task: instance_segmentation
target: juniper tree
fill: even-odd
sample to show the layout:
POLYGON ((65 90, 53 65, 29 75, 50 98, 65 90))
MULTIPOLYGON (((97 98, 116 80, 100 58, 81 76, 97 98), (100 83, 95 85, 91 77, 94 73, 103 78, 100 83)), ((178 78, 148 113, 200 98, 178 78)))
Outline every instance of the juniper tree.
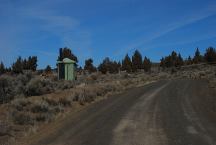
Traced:
POLYGON ((14 73, 18 73, 16 74, 21 73, 23 72, 22 58, 19 56, 16 61, 16 62, 12 64, 12 72, 14 73))
POLYGON ((124 70, 128 72, 131 72, 132 70, 132 63, 130 57, 129 58, 128 53, 123 60, 122 63, 122 70, 124 70))
POLYGON ((203 57, 200 53, 199 48, 197 48, 194 55, 193 62, 194 63, 196 64, 199 63, 203 61, 203 57))
POLYGON ((142 69, 142 57, 141 53, 137 50, 136 50, 133 55, 132 58, 132 69, 135 73, 138 69, 142 69))
POLYGON ((204 56, 206 61, 209 62, 216 62, 216 50, 212 47, 208 47, 210 48, 207 48, 205 53, 204 56))
POLYGON ((2 61, 0 64, 0 75, 5 73, 6 71, 5 67, 2 61))
POLYGON ((51 73, 52 71, 52 69, 50 65, 47 65, 44 71, 46 72, 44 73, 51 73))
POLYGON ((145 72, 149 72, 151 69, 151 63, 150 59, 145 56, 143 63, 143 68, 145 72))
POLYGON ((93 64, 93 59, 90 58, 90 59, 85 60, 85 63, 84 70, 88 71, 90 73, 98 71, 97 70, 95 66, 93 64))

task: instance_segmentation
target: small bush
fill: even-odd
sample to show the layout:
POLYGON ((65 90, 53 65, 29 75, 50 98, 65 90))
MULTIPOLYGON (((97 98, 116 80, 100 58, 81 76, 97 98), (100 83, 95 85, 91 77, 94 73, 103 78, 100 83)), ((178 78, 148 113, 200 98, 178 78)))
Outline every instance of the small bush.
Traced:
POLYGON ((25 89, 25 85, 21 84, 23 83, 17 82, 16 86, 15 84, 14 87, 14 94, 19 95, 24 95, 25 89))
POLYGON ((3 136, 7 135, 11 136, 11 127, 8 123, 4 122, 1 122, 0 120, 0 137, 3 136))
POLYGON ((74 87, 74 82, 70 81, 61 81, 58 83, 58 87, 57 88, 61 90, 69 89, 74 87))
POLYGON ((41 82, 42 84, 42 89, 41 87, 42 94, 45 94, 50 93, 54 91, 55 85, 51 80, 46 79, 41 82))
POLYGON ((73 101, 78 101, 79 100, 80 92, 81 94, 81 89, 77 88, 76 89, 72 94, 71 96, 73 97, 71 97, 73 101))
POLYGON ((48 98, 43 99, 50 105, 53 106, 57 106, 58 104, 58 102, 56 100, 48 98))
POLYGON ((93 81, 94 79, 94 81, 98 79, 97 75, 95 74, 93 74, 90 76, 93 81))
POLYGON ((65 106, 63 107, 71 106, 71 101, 65 98, 60 98, 59 100, 59 104, 65 106))
POLYGON ((76 100, 79 101, 80 104, 83 105, 87 102, 91 102, 94 101, 97 95, 96 91, 93 90, 95 89, 89 88, 88 89, 84 89, 79 92, 79 94, 78 99, 77 97, 73 99, 77 99, 76 100))
POLYGON ((12 107, 13 107, 18 111, 24 111, 27 106, 30 105, 30 102, 25 99, 17 99, 12 102, 12 107))
POLYGON ((85 90, 86 101, 89 102, 90 102, 94 101, 97 95, 96 91, 97 93, 97 89, 92 87, 91 87, 85 90))
POLYGON ((36 113, 45 113, 49 111, 49 108, 47 103, 43 102, 39 103, 37 103, 31 108, 31 112, 36 113))
POLYGON ((34 120, 29 114, 22 112, 23 113, 15 112, 14 112, 12 116, 13 116, 13 120, 15 124, 22 125, 33 125, 34 124, 34 120))
POLYGON ((11 82, 13 82, 11 77, 7 76, 1 76, 0 79, 0 104, 9 102, 11 100, 14 98, 13 86, 12 86, 11 82))
POLYGON ((26 85, 32 78, 33 77, 31 73, 26 73, 24 74, 19 74, 16 78, 16 82, 19 82, 23 84, 24 85, 26 85))
POLYGON ((41 114, 40 114, 36 116, 35 119, 37 122, 42 122, 46 121, 46 116, 41 114))
POLYGON ((85 98, 84 94, 80 94, 78 101, 80 104, 80 105, 84 105, 86 101, 85 102, 85 98))
POLYGON ((104 87, 101 87, 97 89, 96 94, 98 96, 104 96, 106 94, 105 89, 104 87))
POLYGON ((56 106, 52 108, 49 112, 55 114, 57 114, 61 112, 64 112, 64 108, 63 107, 59 105, 60 106, 56 106))
POLYGON ((25 90, 25 94, 28 96, 32 96, 41 95, 42 93, 42 86, 43 88, 42 81, 40 79, 36 78, 35 78, 31 80, 30 81, 27 85, 25 90))

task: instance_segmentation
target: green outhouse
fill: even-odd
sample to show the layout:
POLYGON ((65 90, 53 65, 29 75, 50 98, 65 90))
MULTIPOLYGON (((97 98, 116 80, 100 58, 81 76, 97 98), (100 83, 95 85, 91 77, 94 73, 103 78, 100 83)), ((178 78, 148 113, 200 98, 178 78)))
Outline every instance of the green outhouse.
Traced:
POLYGON ((61 61, 57 61, 58 69, 58 77, 59 81, 60 79, 69 80, 75 80, 76 75, 75 70, 75 61, 68 58, 65 58, 61 61))

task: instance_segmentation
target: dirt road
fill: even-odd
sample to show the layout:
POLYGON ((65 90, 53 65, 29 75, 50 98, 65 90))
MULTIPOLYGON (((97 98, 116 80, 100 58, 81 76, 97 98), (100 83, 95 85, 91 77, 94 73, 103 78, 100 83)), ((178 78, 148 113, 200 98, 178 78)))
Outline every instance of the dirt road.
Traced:
POLYGON ((173 81, 162 81, 150 84, 146 86, 129 90, 123 94, 117 95, 97 103, 89 106, 85 109, 64 119, 58 127, 57 127, 50 133, 49 129, 44 129, 42 133, 46 135, 35 134, 34 139, 27 144, 36 145, 216 145, 216 125, 214 107, 216 106, 211 106, 209 98, 214 97, 214 92, 208 88, 207 82, 203 80, 175 80, 173 81))

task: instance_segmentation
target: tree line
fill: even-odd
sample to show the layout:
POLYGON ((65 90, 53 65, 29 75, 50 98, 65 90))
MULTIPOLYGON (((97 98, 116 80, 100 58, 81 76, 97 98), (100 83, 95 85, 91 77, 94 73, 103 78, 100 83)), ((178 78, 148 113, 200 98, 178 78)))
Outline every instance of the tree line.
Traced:
POLYGON ((37 70, 37 60, 38 62, 37 56, 29 56, 28 58, 22 59, 22 58, 20 55, 14 63, 13 63, 11 67, 7 68, 5 66, 2 61, 0 64, 0 74, 6 73, 7 72, 11 72, 16 74, 23 73, 24 70, 28 70, 35 71, 37 70))
POLYGON ((193 58, 190 56, 184 60, 179 52, 178 55, 175 51, 171 51, 173 52, 169 55, 165 57, 162 57, 161 61, 160 59, 160 66, 163 68, 176 67, 180 67, 184 65, 189 65, 203 63, 209 63, 216 62, 216 49, 212 47, 208 47, 210 48, 207 48, 203 56, 198 49, 200 48, 197 48, 194 54, 194 56, 193 58))
POLYGON ((146 72, 150 71, 151 67, 151 63, 150 59, 145 56, 143 60, 143 58, 141 54, 138 50, 136 50, 131 58, 130 58, 128 54, 127 54, 121 62, 119 61, 113 61, 108 57, 107 57, 100 63, 98 67, 95 67, 93 64, 93 59, 91 58, 86 60, 85 63, 84 70, 90 73, 97 71, 97 70, 104 74, 109 73, 117 73, 121 71, 125 71, 129 73, 132 72, 136 72, 142 70, 146 71, 146 72))
MULTIPOLYGON (((85 72, 92 73, 98 71, 99 71, 104 74, 109 73, 117 73, 121 71, 132 72, 136 72, 142 69, 146 71, 146 72, 150 71, 151 67, 151 62, 149 58, 145 57, 143 58, 141 54, 138 50, 136 50, 133 55, 131 59, 127 53, 125 57, 121 62, 119 61, 114 61, 107 57, 97 66, 99 67, 94 66, 92 57, 86 60, 85 59, 85 64, 83 69, 80 67, 76 69, 80 70, 84 70, 85 72)), ((69 58, 73 60, 77 63, 78 63, 78 59, 69 48, 65 47, 66 48, 60 48, 59 51, 59 55, 57 59, 58 61, 62 61, 65 58, 69 58)))
MULTIPOLYGON (((136 72, 142 70, 146 72, 150 72, 152 64, 152 63, 149 58, 148 59, 145 55, 144 58, 141 53, 137 50, 135 50, 135 51, 131 57, 127 54, 125 56, 122 61, 114 61, 107 57, 98 65, 98 67, 94 66, 92 57, 86 60, 85 59, 85 64, 83 69, 77 65, 78 61, 78 59, 76 55, 72 52, 70 48, 64 47, 66 48, 60 48, 59 51, 59 55, 57 59, 58 61, 62 61, 65 58, 69 58, 75 61, 76 62, 76 66, 78 70, 84 70, 85 72, 92 73, 98 71, 99 71, 104 74, 109 73, 117 73, 121 71, 125 71, 129 73, 136 72)), ((188 58, 184 59, 182 57, 180 53, 176 53, 175 51, 172 51, 170 55, 161 58, 160 63, 160 67, 164 68, 175 67, 180 67, 184 65, 188 65, 201 63, 206 62, 210 63, 212 62, 216 62, 216 52, 215 48, 211 47, 208 47, 203 55, 202 55, 197 47, 193 57, 189 56, 188 58)), ((7 68, 5 66, 2 61, 0 64, 0 75, 7 72, 11 72, 16 74, 23 73, 24 70, 28 70, 35 71, 37 70, 37 63, 38 61, 37 56, 30 56, 27 58, 23 59, 19 56, 15 62, 13 63, 11 67, 7 68)), ((52 70, 50 66, 49 65, 45 68, 44 72, 51 72, 52 70)))

